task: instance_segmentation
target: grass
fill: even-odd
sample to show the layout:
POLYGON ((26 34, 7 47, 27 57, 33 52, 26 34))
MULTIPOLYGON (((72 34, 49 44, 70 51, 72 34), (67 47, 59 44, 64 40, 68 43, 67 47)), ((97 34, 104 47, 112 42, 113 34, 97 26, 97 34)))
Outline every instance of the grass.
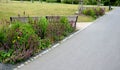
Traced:
MULTIPOLYGON (((18 16, 19 13, 21 15, 19 16, 24 16, 23 12, 25 11, 26 14, 24 15, 29 16, 38 16, 53 15, 74 15, 78 8, 78 5, 67 4, 53 3, 48 3, 42 2, 44 3, 35 2, 33 3, 25 1, 23 3, 15 1, 11 1, 8 3, 4 2, 0 3, 0 19, 4 18, 5 19, 9 19, 10 16, 18 16)), ((91 17, 87 16, 79 16, 79 17, 78 21, 81 22, 89 22, 95 20, 91 17)))
POLYGON ((80 15, 78 18, 78 22, 91 22, 95 20, 96 19, 90 16, 80 15))
POLYGON ((21 14, 22 17, 23 15, 24 10, 26 12, 26 16, 29 16, 27 15, 32 16, 37 16, 52 15, 72 15, 76 12, 74 11, 77 11, 77 5, 64 4, 52 3, 44 3, 34 2, 36 3, 26 2, 23 3, 19 2, 12 2, 8 3, 0 3, 0 19, 3 18, 9 18, 11 16, 18 16, 16 15, 21 14))

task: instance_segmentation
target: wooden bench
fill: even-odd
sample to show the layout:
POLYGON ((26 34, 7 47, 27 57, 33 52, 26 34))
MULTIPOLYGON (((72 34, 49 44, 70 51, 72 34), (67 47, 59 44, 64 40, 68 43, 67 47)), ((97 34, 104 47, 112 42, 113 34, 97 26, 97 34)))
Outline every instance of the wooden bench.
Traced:
MULTIPOLYGON (((79 16, 73 15, 71 16, 65 16, 67 17, 69 22, 72 26, 76 28, 76 24, 78 17, 79 16)), ((53 22, 58 23, 60 22, 60 18, 64 16, 46 16, 46 18, 47 18, 49 22, 53 22)))
POLYGON ((27 23, 28 22, 30 18, 33 20, 38 20, 40 17, 10 17, 10 21, 12 22, 17 20, 18 21, 25 23, 27 23))
MULTIPOLYGON (((32 20, 37 20, 41 18, 39 17, 10 17, 10 21, 12 22, 17 20, 18 21, 25 22, 25 23, 29 21, 29 18, 32 18, 32 20)), ((66 17, 67 17, 70 24, 75 28, 76 28, 76 24, 78 17, 77 15, 73 15, 69 16, 65 16, 66 17)), ((60 22, 60 18, 64 16, 62 16, 46 16, 46 18, 49 22, 53 22, 58 23, 60 22)))

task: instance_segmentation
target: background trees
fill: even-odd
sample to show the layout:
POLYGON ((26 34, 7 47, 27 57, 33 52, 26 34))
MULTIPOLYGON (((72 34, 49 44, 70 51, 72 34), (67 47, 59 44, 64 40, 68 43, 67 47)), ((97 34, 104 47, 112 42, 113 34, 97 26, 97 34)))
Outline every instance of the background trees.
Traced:
MULTIPOLYGON (((118 6, 120 5, 120 0, 83 0, 85 5, 94 5, 101 4, 107 6, 111 3, 111 5, 118 6)), ((52 2, 56 2, 60 3, 63 2, 61 3, 74 4, 78 4, 80 0, 13 0, 16 1, 31 1, 32 2, 37 1, 41 1, 52 2)), ((1 1, 2 0, 0 0, 0 1, 1 1)), ((6 1, 7 1, 8 0, 6 0, 6 1)))
POLYGON ((120 6, 120 0, 102 0, 102 3, 106 6, 110 4, 114 6, 120 6))

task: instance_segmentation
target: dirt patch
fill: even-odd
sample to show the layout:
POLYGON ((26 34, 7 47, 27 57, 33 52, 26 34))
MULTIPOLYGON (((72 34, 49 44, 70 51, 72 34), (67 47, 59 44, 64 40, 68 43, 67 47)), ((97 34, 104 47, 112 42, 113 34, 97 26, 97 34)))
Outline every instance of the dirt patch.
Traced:
POLYGON ((91 24, 93 23, 91 22, 77 22, 76 25, 76 29, 78 30, 82 29, 91 24))

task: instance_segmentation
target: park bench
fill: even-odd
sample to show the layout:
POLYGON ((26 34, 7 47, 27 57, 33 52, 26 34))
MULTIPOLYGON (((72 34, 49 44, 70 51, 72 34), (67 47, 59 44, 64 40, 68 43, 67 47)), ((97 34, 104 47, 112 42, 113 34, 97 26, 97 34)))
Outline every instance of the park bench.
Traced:
POLYGON ((37 20, 41 17, 14 17, 10 17, 10 21, 12 22, 15 21, 19 21, 25 23, 27 23, 28 22, 30 18, 32 18, 32 20, 37 20))
MULTIPOLYGON (((67 17, 69 22, 72 26, 72 27, 76 28, 76 24, 78 17, 79 16, 73 15, 71 16, 65 16, 67 17)), ((52 22, 59 23, 60 22, 60 18, 64 16, 46 16, 46 17, 48 21, 48 22, 52 22)))
MULTIPOLYGON (((41 18, 39 17, 10 17, 10 21, 12 22, 17 20, 18 21, 25 22, 25 23, 29 21, 29 18, 32 18, 32 20, 37 20, 41 18)), ((70 16, 65 16, 67 17, 70 24, 75 28, 76 28, 76 24, 78 17, 77 15, 72 15, 70 16)), ((60 18, 64 16, 45 16, 48 21, 48 22, 52 22, 59 23, 60 22, 60 18)))

